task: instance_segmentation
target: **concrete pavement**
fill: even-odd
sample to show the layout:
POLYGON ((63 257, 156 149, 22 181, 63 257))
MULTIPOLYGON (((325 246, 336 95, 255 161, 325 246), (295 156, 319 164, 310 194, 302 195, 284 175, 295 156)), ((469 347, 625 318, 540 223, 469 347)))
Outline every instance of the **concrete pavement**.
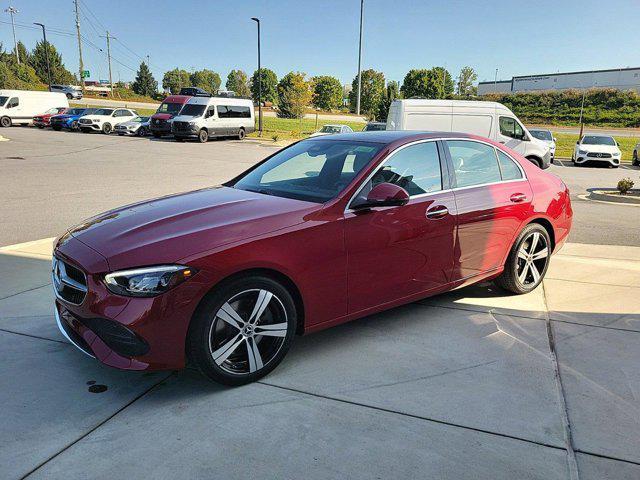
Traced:
POLYGON ((67 344, 55 326, 49 280, 51 238, 36 242, 0 249, 0 397, 4 418, 0 425, 0 477, 5 478, 177 478, 337 478, 566 479, 640 479, 640 408, 638 403, 640 351, 640 248, 569 244, 553 259, 543 287, 525 296, 510 296, 487 283, 428 299, 299 339, 283 363, 260 383, 231 389, 209 383, 194 372, 144 373, 121 372, 104 367, 67 344), (108 387, 104 393, 90 393, 88 381, 108 387))

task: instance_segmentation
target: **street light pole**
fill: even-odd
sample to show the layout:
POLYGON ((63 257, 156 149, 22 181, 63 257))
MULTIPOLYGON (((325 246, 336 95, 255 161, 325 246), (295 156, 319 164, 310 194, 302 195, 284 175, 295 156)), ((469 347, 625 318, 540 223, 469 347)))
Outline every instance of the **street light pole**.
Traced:
POLYGON ((38 25, 42 28, 43 36, 45 51, 46 62, 47 72, 48 79, 49 91, 51 91, 51 87, 52 81, 51 76, 49 56, 48 43, 46 38, 46 34, 45 25, 41 23, 34 22, 34 25, 38 25))
POLYGON ((258 103, 259 111, 258 126, 259 136, 262 136, 263 130, 262 105, 262 90, 261 79, 262 75, 261 66, 261 39, 260 20, 255 17, 250 18, 257 23, 257 41, 258 63, 258 103))
POLYGON ((15 8, 11 6, 10 6, 4 11, 10 14, 11 18, 12 28, 13 32, 14 44, 17 62, 18 66, 20 63, 20 59, 16 37, 14 18, 14 14, 16 14, 20 12, 15 8))
POLYGON ((357 82, 356 112, 357 115, 360 115, 361 101, 361 70, 362 48, 363 19, 364 0, 361 0, 360 16, 359 39, 358 69, 357 82))

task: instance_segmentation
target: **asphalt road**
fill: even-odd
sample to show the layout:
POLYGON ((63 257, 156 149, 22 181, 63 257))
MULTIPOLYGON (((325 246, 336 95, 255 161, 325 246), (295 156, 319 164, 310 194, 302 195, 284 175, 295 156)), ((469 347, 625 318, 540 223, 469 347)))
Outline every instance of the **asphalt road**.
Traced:
MULTIPOLYGON (((247 141, 213 141, 203 145, 191 142, 179 144, 172 141, 38 130, 34 128, 14 127, 1 132, 9 141, 0 143, 0 246, 4 246, 58 235, 69 226, 104 210, 148 198, 205 187, 225 181, 271 153, 276 148, 247 141)), ((582 243, 640 246, 640 207, 599 203, 579 198, 591 186, 613 187, 621 177, 630 176, 640 184, 640 170, 627 165, 619 169, 572 167, 566 162, 551 167, 551 171, 564 179, 571 189, 575 216, 570 242, 582 243)))

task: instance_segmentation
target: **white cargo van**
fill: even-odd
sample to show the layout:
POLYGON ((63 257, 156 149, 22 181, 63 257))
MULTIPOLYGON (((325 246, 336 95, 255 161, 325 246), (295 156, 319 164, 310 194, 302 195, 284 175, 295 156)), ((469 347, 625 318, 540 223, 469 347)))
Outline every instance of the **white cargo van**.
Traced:
POLYGON ((447 100, 403 99, 393 101, 389 110, 386 126, 386 130, 410 130, 452 132, 459 132, 479 135, 504 144, 527 158, 535 164, 542 168, 548 168, 550 163, 550 151, 548 145, 532 136, 513 113, 505 105, 495 102, 447 100))
POLYGON ((52 108, 69 107, 68 100, 64 93, 49 92, 43 91, 11 90, 6 90, 0 89, 0 126, 4 127, 8 127, 14 124, 27 124, 31 123, 34 116, 41 114, 52 108))
POLYGON ((202 144, 212 137, 235 137, 241 139, 255 130, 254 110, 252 101, 248 99, 229 97, 199 97, 191 97, 183 106, 179 115, 173 118, 171 129, 172 133, 177 141, 182 141, 186 138, 197 138, 202 144))

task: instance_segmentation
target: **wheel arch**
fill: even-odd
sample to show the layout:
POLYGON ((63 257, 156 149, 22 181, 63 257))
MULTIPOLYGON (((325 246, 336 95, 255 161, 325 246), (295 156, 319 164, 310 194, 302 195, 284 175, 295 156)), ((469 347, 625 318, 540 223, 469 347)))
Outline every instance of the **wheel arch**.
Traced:
POLYGON ((549 235, 551 243, 551 251, 552 253, 555 249, 556 244, 555 233, 552 223, 547 219, 543 217, 538 217, 530 221, 527 225, 532 224, 538 224, 542 226, 546 230, 549 235))
POLYGON ((543 163, 541 158, 539 156, 535 155, 529 155, 525 157, 527 158, 526 159, 532 162, 535 161, 536 165, 541 168, 542 168, 543 163))

